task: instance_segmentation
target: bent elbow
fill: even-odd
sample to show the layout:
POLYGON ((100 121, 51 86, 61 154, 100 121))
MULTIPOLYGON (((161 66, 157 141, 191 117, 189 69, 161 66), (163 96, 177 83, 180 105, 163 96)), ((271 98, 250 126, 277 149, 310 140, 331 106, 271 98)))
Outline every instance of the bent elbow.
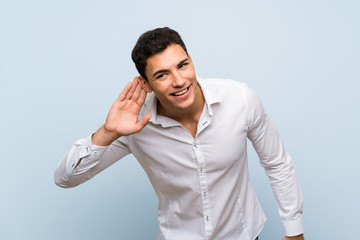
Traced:
POLYGON ((66 189, 67 188, 71 188, 76 187, 69 184, 64 183, 66 184, 63 183, 65 182, 55 180, 56 181, 54 181, 56 185, 62 188, 66 189))
POLYGON ((80 184, 76 184, 73 182, 69 180, 71 179, 66 178, 64 175, 60 174, 56 171, 55 170, 54 177, 54 183, 58 186, 62 188, 71 188, 75 187, 80 184))

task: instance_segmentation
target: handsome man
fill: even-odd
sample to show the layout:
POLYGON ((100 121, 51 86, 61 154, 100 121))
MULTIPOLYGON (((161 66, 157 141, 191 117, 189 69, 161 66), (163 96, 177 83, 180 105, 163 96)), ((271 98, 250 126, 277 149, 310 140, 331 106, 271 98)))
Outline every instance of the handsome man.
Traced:
POLYGON ((159 199, 159 222, 158 239, 185 240, 209 239, 232 240, 255 240, 263 227, 265 218, 249 179, 247 156, 247 137, 251 140, 269 179, 276 198, 286 235, 283 239, 303 239, 302 210, 302 196, 299 188, 290 156, 285 152, 278 133, 268 117, 255 93, 244 84, 224 79, 202 79, 196 76, 192 60, 183 42, 177 32, 168 28, 162 28, 143 33, 133 50, 132 57, 140 76, 128 83, 112 106, 104 124, 91 136, 77 141, 60 163, 55 173, 55 183, 62 187, 73 187, 84 182, 131 152, 144 168, 152 184, 159 199))

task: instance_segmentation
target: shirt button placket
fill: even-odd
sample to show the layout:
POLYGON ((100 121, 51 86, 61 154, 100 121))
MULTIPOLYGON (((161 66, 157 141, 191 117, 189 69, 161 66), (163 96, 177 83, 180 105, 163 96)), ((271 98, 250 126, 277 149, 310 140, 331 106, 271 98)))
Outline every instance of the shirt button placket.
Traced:
POLYGON ((197 159, 198 177, 199 177, 200 187, 202 202, 203 212, 205 231, 206 239, 209 239, 211 236, 212 230, 210 206, 208 190, 208 185, 206 173, 205 168, 206 170, 206 164, 203 153, 202 152, 197 141, 194 141, 193 146, 194 151, 197 159))

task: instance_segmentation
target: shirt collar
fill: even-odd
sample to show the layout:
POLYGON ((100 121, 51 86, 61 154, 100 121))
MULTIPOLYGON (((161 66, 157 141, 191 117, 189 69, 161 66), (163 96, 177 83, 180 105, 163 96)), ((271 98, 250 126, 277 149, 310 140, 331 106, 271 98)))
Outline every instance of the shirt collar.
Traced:
POLYGON ((209 88, 206 84, 206 80, 201 78, 197 76, 197 80, 201 88, 205 99, 205 103, 210 116, 214 115, 213 114, 213 112, 212 105, 221 101, 220 97, 217 95, 215 91, 210 91, 213 90, 209 88))
MULTIPOLYGON (((174 126, 180 124, 178 122, 174 120, 157 114, 157 99, 153 91, 152 93, 149 93, 145 102, 144 105, 145 110, 144 111, 144 115, 149 114, 151 114, 152 118, 151 116, 150 122, 161 125, 164 127, 169 127, 174 126)), ((203 79, 197 76, 197 81, 199 84, 203 93, 205 100, 206 108, 210 116, 212 116, 213 112, 212 105, 216 103, 220 102, 220 97, 216 95, 215 91, 211 91, 206 84, 206 80, 203 79)))

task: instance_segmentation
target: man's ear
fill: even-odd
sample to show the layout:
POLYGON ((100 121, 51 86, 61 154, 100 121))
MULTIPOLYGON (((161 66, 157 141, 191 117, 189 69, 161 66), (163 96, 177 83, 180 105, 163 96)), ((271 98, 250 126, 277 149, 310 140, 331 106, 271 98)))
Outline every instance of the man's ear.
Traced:
POLYGON ((189 53, 188 56, 191 62, 192 62, 192 59, 189 53))
POLYGON ((138 77, 139 83, 144 90, 148 93, 151 93, 152 91, 152 89, 147 80, 146 80, 142 77, 140 76, 138 77))

